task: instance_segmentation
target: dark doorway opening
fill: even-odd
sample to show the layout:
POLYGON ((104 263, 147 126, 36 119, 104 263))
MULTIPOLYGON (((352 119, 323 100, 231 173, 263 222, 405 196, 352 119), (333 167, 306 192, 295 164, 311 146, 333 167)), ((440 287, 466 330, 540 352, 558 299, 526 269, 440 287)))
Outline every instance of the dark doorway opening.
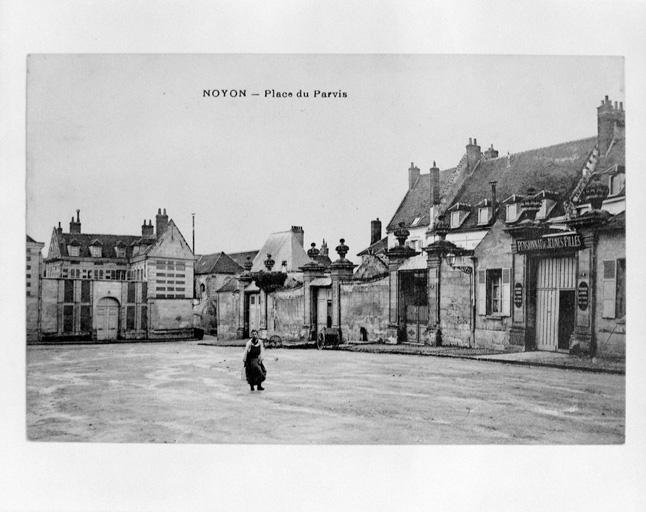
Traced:
POLYGON ((574 290, 559 290, 559 303, 558 350, 569 350, 570 340, 571 335, 574 329, 575 317, 575 294, 574 290))

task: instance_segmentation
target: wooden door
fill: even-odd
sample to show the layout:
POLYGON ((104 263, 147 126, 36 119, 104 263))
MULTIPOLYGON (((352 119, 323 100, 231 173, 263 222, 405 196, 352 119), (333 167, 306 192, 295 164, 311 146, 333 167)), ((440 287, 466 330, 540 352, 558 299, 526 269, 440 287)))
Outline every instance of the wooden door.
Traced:
POLYGON ((404 271, 400 273, 400 305, 401 309, 400 318, 403 322, 403 326, 405 334, 405 341, 412 343, 423 343, 423 335, 428 323, 427 271, 421 270, 414 271, 404 271))
POLYGON ((260 306, 260 293, 252 293, 248 295, 249 307, 249 334, 254 330, 260 331, 260 315, 261 311, 260 306))
POLYGON ((331 327, 331 316, 332 312, 331 293, 331 288, 327 287, 318 287, 316 294, 316 335, 322 332, 327 327, 331 327))
POLYGON ((104 340, 117 339, 119 323, 119 304, 116 299, 107 297, 100 300, 97 305, 97 314, 95 320, 95 324, 97 331, 97 340, 104 340))
POLYGON ((574 314, 574 308, 569 306, 567 300, 574 300, 574 296, 576 269, 576 257, 563 257, 559 258, 547 258, 539 260, 536 283, 536 350, 553 351, 569 349, 569 334, 568 336, 568 347, 562 348, 566 345, 563 340, 559 345, 559 338, 566 336, 565 331, 560 332, 560 321, 570 322, 573 330, 574 314), (561 293, 564 291, 572 291, 572 295, 561 293), (560 301, 565 301, 562 307, 560 301))

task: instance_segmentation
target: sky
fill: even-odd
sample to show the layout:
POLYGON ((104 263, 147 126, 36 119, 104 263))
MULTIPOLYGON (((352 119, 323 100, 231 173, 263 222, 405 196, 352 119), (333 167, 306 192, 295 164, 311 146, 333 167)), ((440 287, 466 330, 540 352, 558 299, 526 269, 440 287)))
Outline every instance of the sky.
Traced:
POLYGON ((435 161, 441 170, 457 165, 471 136, 484 150, 492 145, 503 155, 596 135, 596 108, 607 94, 611 100, 625 102, 624 61, 621 57, 438 55, 80 54, 31 54, 27 61, 27 235, 48 245, 53 227, 60 221, 65 232, 79 208, 83 233, 140 234, 144 219, 154 221, 158 208, 165 208, 190 244, 192 240, 192 213, 195 217, 195 253, 236 252, 259 249, 270 233, 289 230, 293 224, 304 228, 306 246, 326 240, 332 250, 344 237, 351 258, 370 244, 370 221, 379 217, 385 230, 408 188, 408 169, 413 161, 425 174, 435 161), (246 91, 246 97, 224 95, 223 90, 246 91), (218 97, 204 97, 204 90, 220 90, 218 97), (314 96, 316 90, 334 94, 314 96), (293 97, 279 97, 277 93, 291 93, 293 97))

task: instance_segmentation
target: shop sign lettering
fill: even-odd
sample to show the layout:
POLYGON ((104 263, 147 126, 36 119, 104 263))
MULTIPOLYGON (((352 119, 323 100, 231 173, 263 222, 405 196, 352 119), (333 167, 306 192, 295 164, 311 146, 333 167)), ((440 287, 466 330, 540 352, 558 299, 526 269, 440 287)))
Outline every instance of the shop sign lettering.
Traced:
POLYGON ((581 237, 579 234, 570 234, 566 235, 525 240, 517 240, 516 243, 517 253, 524 253, 544 251, 555 251, 565 249, 580 249, 583 245, 581 237))

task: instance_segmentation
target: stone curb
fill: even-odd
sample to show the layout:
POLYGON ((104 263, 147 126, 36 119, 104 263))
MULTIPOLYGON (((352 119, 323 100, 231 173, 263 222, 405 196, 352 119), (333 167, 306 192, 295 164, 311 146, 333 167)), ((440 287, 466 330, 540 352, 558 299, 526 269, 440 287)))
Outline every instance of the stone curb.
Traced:
MULTIPOLYGON (((625 369, 614 369, 551 363, 529 361, 509 360, 489 357, 486 355, 474 355, 452 354, 433 352, 429 352, 421 350, 396 350, 398 349, 383 351, 363 348, 359 350, 355 350, 356 347, 364 347, 369 344, 347 344, 339 347, 337 350, 353 352, 358 352, 382 354, 390 354, 437 357, 461 359, 524 366, 529 366, 570 370, 594 373, 600 373, 620 375, 625 375, 625 369)), ((203 345, 225 347, 244 347, 244 345, 231 343, 221 342, 219 343, 198 343, 198 345, 203 345)), ((282 349, 297 349, 314 348, 310 342, 309 344, 297 344, 283 345, 282 349)))

